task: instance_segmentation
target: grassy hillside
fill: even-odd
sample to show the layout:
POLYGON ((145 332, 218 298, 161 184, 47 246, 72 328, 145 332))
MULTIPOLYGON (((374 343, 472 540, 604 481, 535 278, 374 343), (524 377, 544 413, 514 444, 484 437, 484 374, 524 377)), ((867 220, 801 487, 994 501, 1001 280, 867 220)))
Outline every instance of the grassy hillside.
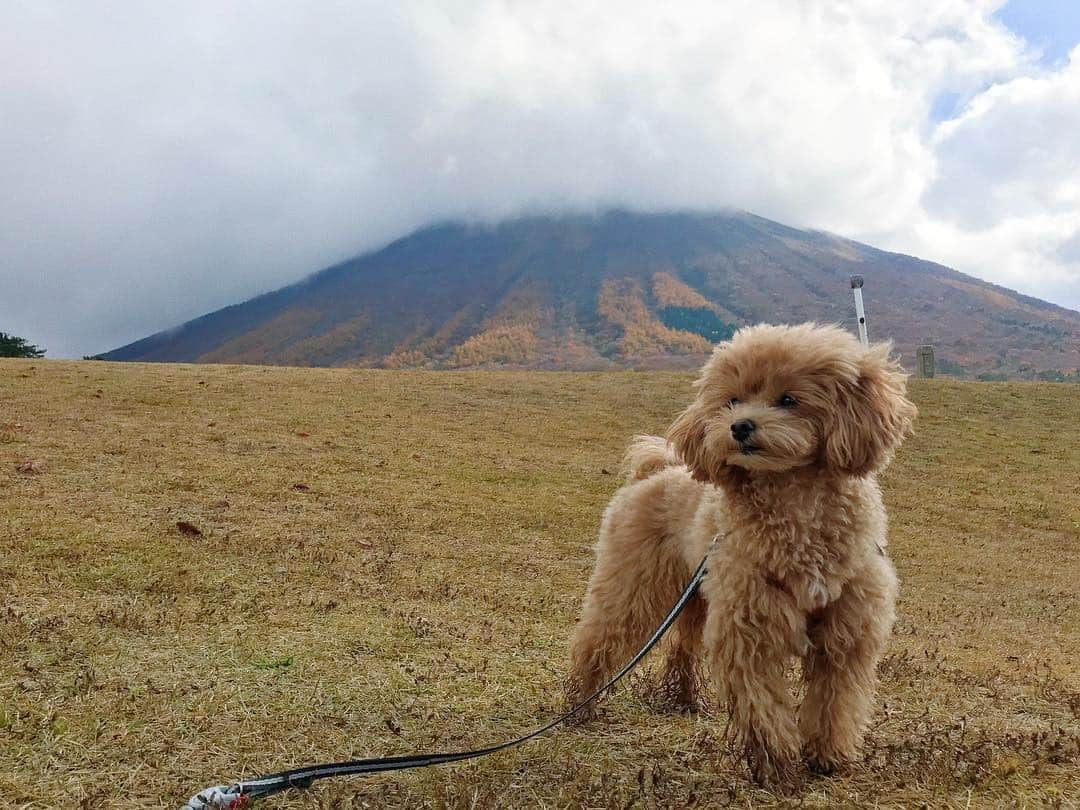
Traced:
MULTIPOLYGON (((35 361, 0 362, 0 806, 34 808, 176 807, 200 787, 314 761, 485 744, 533 727, 558 709, 567 641, 582 596, 601 510, 620 480, 612 474, 629 435, 663 429, 689 396, 686 374, 439 373, 35 361)), ((892 517, 892 552, 903 583, 899 624, 882 669, 882 697, 861 768, 847 777, 810 781, 802 798, 808 804, 1076 806, 1080 792, 1080 386, 929 381, 913 384, 922 419, 883 483, 892 517)), ((648 807, 772 804, 782 801, 751 787, 725 747, 723 716, 687 717, 654 711, 639 680, 607 702, 602 720, 475 763, 322 785, 259 807, 465 806, 648 807)))

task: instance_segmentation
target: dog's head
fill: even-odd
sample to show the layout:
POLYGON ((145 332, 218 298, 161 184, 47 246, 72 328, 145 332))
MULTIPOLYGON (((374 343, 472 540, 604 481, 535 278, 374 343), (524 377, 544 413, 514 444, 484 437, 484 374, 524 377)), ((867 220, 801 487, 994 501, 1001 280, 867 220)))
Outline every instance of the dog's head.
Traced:
POLYGON ((860 476, 885 466, 909 430, 917 410, 906 397, 906 374, 889 356, 890 344, 875 344, 865 349, 853 335, 837 327, 804 324, 797 326, 762 325, 745 328, 717 347, 696 382, 697 398, 673 423, 667 436, 698 480, 720 483, 730 474, 778 474, 813 465, 842 474, 860 476))

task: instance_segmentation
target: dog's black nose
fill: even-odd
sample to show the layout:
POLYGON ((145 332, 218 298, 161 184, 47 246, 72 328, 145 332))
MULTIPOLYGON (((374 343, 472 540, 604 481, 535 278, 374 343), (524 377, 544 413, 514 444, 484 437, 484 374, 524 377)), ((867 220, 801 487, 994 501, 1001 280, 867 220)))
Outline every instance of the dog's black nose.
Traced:
POLYGON ((731 432, 734 438, 738 441, 744 441, 753 433, 756 428, 755 422, 749 419, 744 419, 734 422, 731 426, 731 432))

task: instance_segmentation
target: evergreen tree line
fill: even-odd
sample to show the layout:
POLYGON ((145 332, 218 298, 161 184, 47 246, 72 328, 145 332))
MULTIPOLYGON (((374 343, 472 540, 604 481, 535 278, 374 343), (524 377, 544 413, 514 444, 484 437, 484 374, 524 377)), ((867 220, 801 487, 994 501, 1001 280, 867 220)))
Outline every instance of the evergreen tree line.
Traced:
POLYGON ((45 350, 29 343, 26 339, 5 333, 0 331, 0 357, 39 358, 45 356, 45 350))

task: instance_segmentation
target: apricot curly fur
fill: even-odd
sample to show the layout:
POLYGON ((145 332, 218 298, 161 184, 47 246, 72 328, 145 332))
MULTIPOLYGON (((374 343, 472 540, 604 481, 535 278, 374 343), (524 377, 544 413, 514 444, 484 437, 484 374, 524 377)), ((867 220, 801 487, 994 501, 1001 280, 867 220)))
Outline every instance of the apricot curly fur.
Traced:
POLYGON ((798 782, 803 761, 814 772, 833 772, 855 759, 873 709, 877 682, 876 667, 892 629, 898 580, 887 554, 886 515, 876 477, 909 431, 917 409, 906 397, 906 376, 884 343, 867 348, 837 326, 804 325, 746 327, 715 349, 696 383, 697 397, 674 422, 665 437, 636 437, 626 456, 627 480, 604 512, 592 575, 571 645, 567 697, 572 704, 584 699, 640 646, 673 603, 717 531, 726 537, 713 553, 697 604, 681 618, 658 684, 679 703, 692 706, 699 701, 697 665, 701 653, 729 712, 729 732, 756 782, 779 788, 798 782), (801 659, 805 693, 799 707, 783 674, 793 659, 801 659))

